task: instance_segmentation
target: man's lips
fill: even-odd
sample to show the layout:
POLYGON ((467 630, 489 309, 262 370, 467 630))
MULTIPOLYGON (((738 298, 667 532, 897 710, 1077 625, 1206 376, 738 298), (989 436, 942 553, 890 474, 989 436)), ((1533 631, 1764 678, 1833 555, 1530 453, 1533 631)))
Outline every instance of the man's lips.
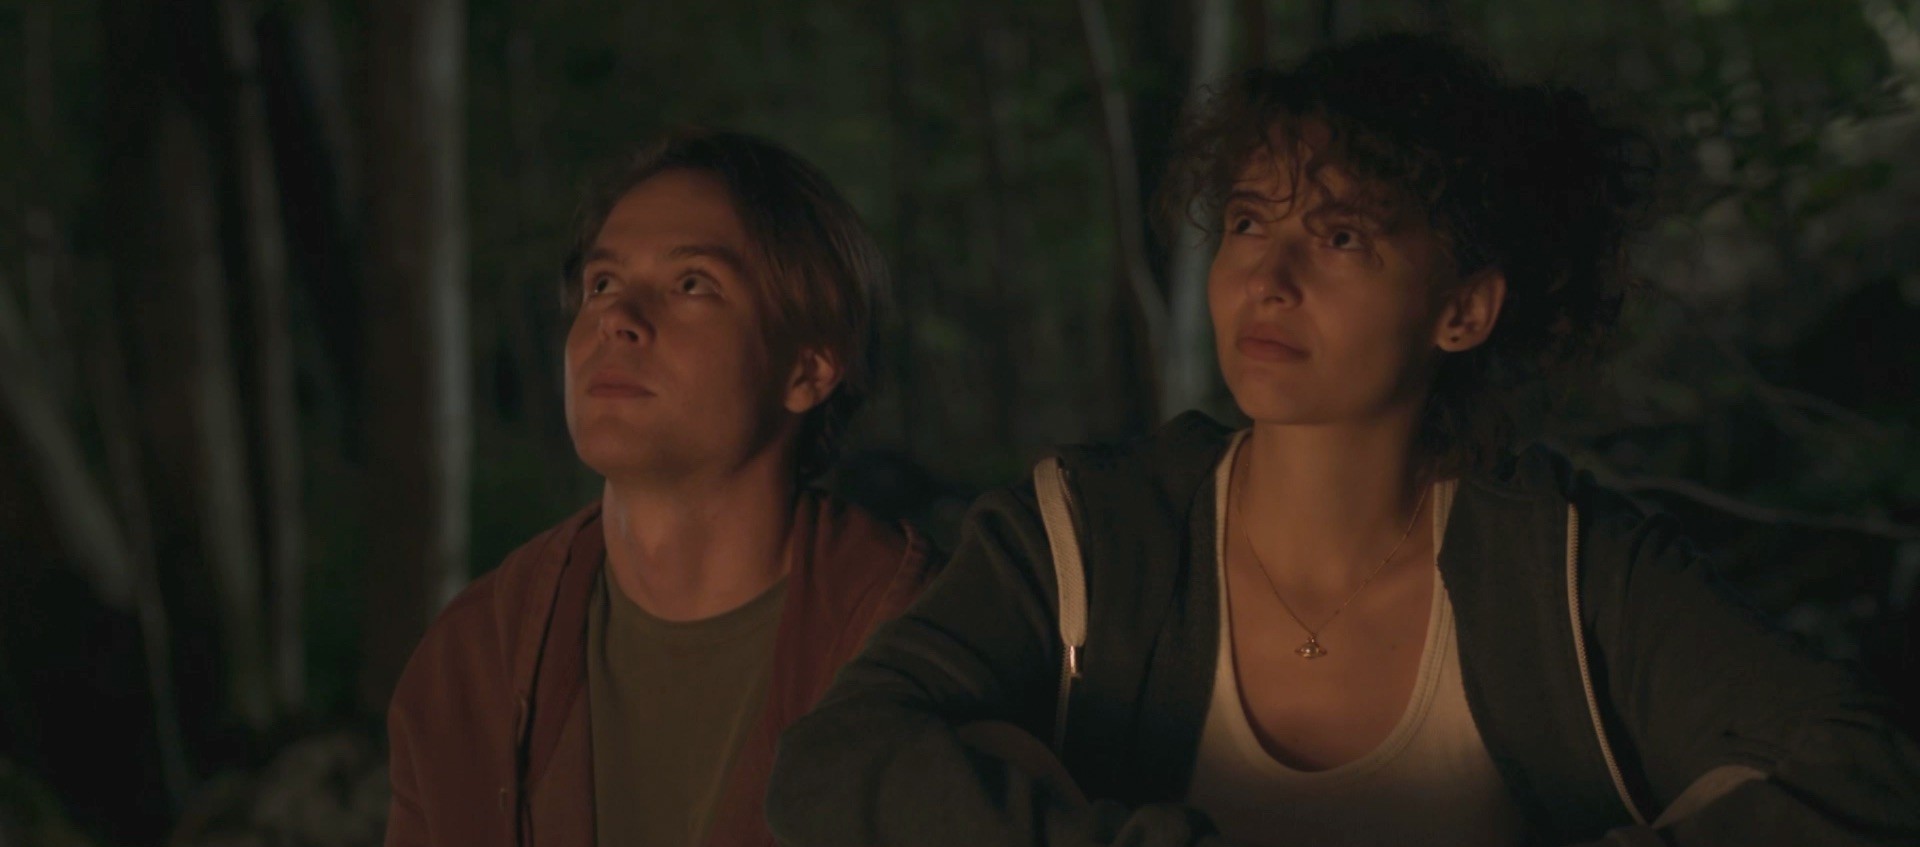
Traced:
POLYGON ((630 378, 607 375, 593 377, 589 382, 585 393, 590 397, 628 398, 652 396, 653 392, 637 381, 630 378))
POLYGON ((1236 343, 1237 349, 1245 356, 1254 360, 1274 362, 1287 362, 1300 361, 1307 358, 1307 352, 1268 334, 1255 332, 1248 332, 1239 336, 1236 343))

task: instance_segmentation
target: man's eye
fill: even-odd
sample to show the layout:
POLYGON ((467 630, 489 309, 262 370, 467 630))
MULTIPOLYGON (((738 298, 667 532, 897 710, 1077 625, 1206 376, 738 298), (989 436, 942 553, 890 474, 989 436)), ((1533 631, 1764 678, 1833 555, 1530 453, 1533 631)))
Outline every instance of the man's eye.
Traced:
POLYGON ((1342 250, 1359 250, 1365 248, 1365 239, 1358 231, 1349 229, 1337 229, 1328 234, 1328 244, 1335 249, 1342 250))
POLYGON ((601 275, 593 278, 589 281, 588 290, 590 294, 596 294, 603 293, 612 283, 611 277, 607 275, 601 275))
POLYGON ((1227 231, 1232 234, 1239 235, 1257 234, 1258 228, 1258 221, 1251 215, 1243 213, 1230 213, 1227 220, 1227 231))

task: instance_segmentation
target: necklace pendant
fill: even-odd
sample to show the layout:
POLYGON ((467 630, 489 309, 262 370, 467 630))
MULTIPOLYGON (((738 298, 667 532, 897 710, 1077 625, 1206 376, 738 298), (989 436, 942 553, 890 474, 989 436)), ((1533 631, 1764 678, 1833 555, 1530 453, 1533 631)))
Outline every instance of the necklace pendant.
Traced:
POLYGON ((1305 659, 1316 659, 1327 655, 1328 651, 1318 643, 1317 637, 1310 637, 1306 642, 1294 650, 1296 654, 1305 659))

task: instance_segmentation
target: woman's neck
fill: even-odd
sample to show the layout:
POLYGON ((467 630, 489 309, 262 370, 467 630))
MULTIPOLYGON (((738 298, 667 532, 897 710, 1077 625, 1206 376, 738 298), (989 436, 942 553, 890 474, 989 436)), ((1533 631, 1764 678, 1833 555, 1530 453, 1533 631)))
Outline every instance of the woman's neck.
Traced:
POLYGON ((1317 427, 1256 424, 1238 456, 1233 497, 1241 529, 1272 576, 1312 592, 1341 593, 1366 578, 1403 537, 1406 541, 1394 558, 1405 559, 1431 547, 1427 534, 1407 532, 1425 510, 1424 477, 1413 446, 1412 426, 1397 422, 1370 427, 1317 427))

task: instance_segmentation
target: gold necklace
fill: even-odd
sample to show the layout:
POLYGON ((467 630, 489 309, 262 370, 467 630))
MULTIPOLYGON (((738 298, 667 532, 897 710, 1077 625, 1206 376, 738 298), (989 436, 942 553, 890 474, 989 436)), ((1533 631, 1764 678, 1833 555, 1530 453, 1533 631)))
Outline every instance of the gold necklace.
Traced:
POLYGON ((1292 651, 1306 660, 1316 659, 1327 655, 1329 651, 1318 642, 1318 632, 1325 630, 1392 559, 1410 535, 1432 486, 1427 486, 1415 508, 1403 533, 1385 559, 1371 571, 1363 581, 1334 611, 1319 627, 1308 627, 1281 594, 1268 569, 1258 552, 1246 527, 1242 505, 1246 482, 1243 476, 1239 483, 1241 496, 1234 502, 1234 519, 1241 524, 1242 533, 1261 573, 1272 593, 1292 619, 1309 635, 1308 640, 1292 651))

